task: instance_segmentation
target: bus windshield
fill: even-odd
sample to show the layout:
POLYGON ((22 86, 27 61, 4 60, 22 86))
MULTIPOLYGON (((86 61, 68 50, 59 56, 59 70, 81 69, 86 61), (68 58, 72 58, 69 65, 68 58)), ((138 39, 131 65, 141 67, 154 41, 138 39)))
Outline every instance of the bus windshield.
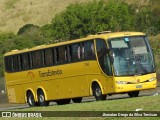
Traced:
POLYGON ((113 53, 114 63, 113 61, 114 72, 115 76, 120 76, 135 75, 139 75, 151 73, 155 71, 155 67, 152 52, 146 36, 134 36, 132 37, 128 37, 116 38, 109 40, 109 43, 110 49, 113 53))

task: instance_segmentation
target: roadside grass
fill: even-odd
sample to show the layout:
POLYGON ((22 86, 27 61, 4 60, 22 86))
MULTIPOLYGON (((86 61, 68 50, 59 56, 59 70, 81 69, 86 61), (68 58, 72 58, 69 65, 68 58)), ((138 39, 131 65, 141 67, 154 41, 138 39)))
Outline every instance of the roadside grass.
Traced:
POLYGON ((145 111, 160 111, 160 103, 159 105, 160 99, 160 95, 156 95, 158 96, 146 96, 133 98, 119 99, 113 100, 97 101, 93 101, 81 103, 74 104, 60 105, 56 105, 45 107, 33 107, 24 109, 24 111, 134 111, 138 108, 144 109, 142 110, 145 111))
MULTIPOLYGON (((18 111, 24 112, 27 111, 33 112, 32 111, 36 112, 41 111, 57 111, 62 112, 69 111, 91 111, 102 111, 102 115, 104 110, 106 112, 113 111, 114 114, 114 111, 133 111, 133 112, 137 109, 142 109, 142 111, 160 111, 160 103, 159 105, 160 99, 160 95, 156 95, 158 96, 147 96, 132 98, 119 99, 113 100, 97 101, 93 101, 81 103, 77 103, 64 105, 54 105, 46 107, 34 107, 28 108, 21 110, 15 110, 18 111)), ((77 119, 79 120, 83 119, 88 120, 101 119, 105 120, 106 119, 116 119, 114 120, 120 119, 120 120, 124 119, 129 120, 127 119, 135 120, 139 119, 144 120, 150 120, 152 119, 157 120, 160 118, 156 117, 100 117, 102 116, 96 117, 86 117, 88 118, 82 117, 69 117, 71 115, 68 115, 68 117, 53 117, 37 118, 20 118, 23 119, 27 119, 31 120, 36 119, 40 120, 49 119, 60 119, 73 120, 77 119)), ((12 120, 17 120, 17 118, 12 118, 12 120)), ((73 113, 71 112, 71 114, 74 114, 74 112, 73 113)), ((81 116, 81 112, 79 113, 81 116)), ((6 117, 5 119, 7 119, 6 117)))

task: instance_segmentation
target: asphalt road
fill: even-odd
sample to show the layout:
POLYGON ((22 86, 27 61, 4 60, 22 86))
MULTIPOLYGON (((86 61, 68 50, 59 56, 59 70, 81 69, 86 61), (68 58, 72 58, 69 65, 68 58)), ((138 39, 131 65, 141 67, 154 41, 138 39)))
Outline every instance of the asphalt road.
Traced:
MULTIPOLYGON (((0 111, 10 110, 21 109, 23 110, 24 109, 29 107, 28 104, 12 104, 5 102, 7 103, 1 103, 0 106, 0 111)), ((160 87, 155 88, 157 89, 148 90, 140 91, 139 97, 146 96, 151 96, 160 95, 160 87)), ((127 99, 130 97, 126 94, 115 94, 117 95, 107 96, 107 100, 112 100, 123 99, 127 99)), ((83 102, 91 102, 96 101, 94 97, 93 96, 91 97, 84 97, 82 101, 83 102)), ((50 102, 50 106, 58 105, 55 103, 55 102, 50 102)), ((72 101, 71 104, 73 103, 72 101)))

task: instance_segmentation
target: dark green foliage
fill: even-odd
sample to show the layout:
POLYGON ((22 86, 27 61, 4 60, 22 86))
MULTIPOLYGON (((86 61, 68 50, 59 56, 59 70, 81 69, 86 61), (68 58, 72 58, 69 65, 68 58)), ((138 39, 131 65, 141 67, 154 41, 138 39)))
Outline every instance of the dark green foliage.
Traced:
POLYGON ((157 29, 157 31, 160 31, 160 0, 150 0, 150 6, 149 6, 151 9, 152 15, 151 13, 152 19, 151 19, 153 27, 157 29))
POLYGON ((13 48, 16 49, 20 50, 26 48, 30 48, 36 45, 33 44, 33 40, 28 37, 24 36, 17 36, 12 40, 14 40, 14 44, 13 48))
POLYGON ((80 4, 73 4, 68 7, 67 7, 66 11, 63 12, 56 15, 54 19, 53 18, 52 23, 50 26, 53 30, 52 36, 56 39, 58 39, 69 40, 78 38, 83 37, 89 34, 94 34, 100 31, 108 30, 115 31, 119 31, 128 30, 132 29, 131 22, 132 15, 129 12, 129 6, 125 3, 119 2, 112 0, 107 3, 103 1, 96 2, 96 1, 80 4))
POLYGON ((40 28, 45 38, 49 39, 51 42, 54 38, 54 36, 52 36, 54 29, 51 24, 47 24, 45 25, 40 28))
POLYGON ((17 49, 31 48, 31 47, 39 45, 46 44, 48 43, 48 40, 44 35, 40 27, 35 25, 29 24, 26 25, 19 29, 18 35, 14 38, 14 44, 15 44, 14 48, 17 49))
POLYGON ((0 77, 2 77, 4 72, 3 69, 4 71, 3 66, 4 68, 3 63, 3 54, 13 49, 14 41, 12 39, 16 36, 14 34, 10 33, 0 33, 0 77))
POLYGON ((99 1, 93 1, 91 2, 78 4, 78 3, 68 6, 66 10, 62 12, 57 14, 52 21, 52 23, 44 26, 42 27, 46 36, 49 36, 49 38, 61 40, 69 40, 83 37, 88 35, 89 34, 94 34, 100 31, 104 31, 108 30, 115 31, 141 31, 152 34, 157 34, 159 30, 160 23, 160 19, 155 20, 153 15, 159 16, 159 14, 154 11, 159 11, 159 5, 157 8, 157 6, 153 8, 151 7, 153 3, 148 4, 150 5, 145 6, 133 5, 134 4, 129 5, 125 3, 121 2, 117 0, 109 0, 108 2, 104 2, 103 0, 99 1), (154 31, 157 30, 157 32, 154 31))
POLYGON ((152 28, 151 19, 151 9, 148 7, 144 7, 138 8, 139 7, 135 8, 135 12, 133 14, 133 21, 134 23, 133 24, 135 28, 133 28, 137 31, 140 31, 147 32, 147 31, 151 26, 152 28))
POLYGON ((45 37, 41 29, 40 28, 40 27, 32 25, 26 25, 21 28, 20 29, 18 35, 14 35, 13 33, 4 33, 0 34, 0 78, 3 74, 3 56, 5 53, 15 49, 21 50, 22 49, 29 48, 40 45, 44 44, 48 44, 49 40, 45 37))
POLYGON ((13 33, 0 33, 0 55, 5 53, 13 49, 14 42, 13 39, 15 36, 13 33))
POLYGON ((160 41, 159 43, 160 39, 160 34, 155 36, 150 37, 150 43, 152 47, 155 59, 156 64, 157 72, 160 73, 160 43, 159 45, 160 41))
POLYGON ((18 35, 20 35, 27 32, 32 30, 33 29, 38 29, 39 27, 39 26, 31 24, 27 24, 25 25, 21 28, 19 30, 17 34, 18 35))

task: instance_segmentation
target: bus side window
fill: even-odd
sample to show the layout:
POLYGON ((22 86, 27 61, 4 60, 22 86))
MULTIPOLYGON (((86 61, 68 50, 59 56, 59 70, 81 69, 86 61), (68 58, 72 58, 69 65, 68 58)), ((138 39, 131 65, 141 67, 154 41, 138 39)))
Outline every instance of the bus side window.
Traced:
POLYGON ((93 41, 88 41, 84 43, 84 53, 85 59, 94 59, 95 58, 95 54, 94 45, 93 41))
POLYGON ((103 50, 104 52, 107 48, 106 49, 106 44, 104 40, 98 39, 97 38, 96 43, 97 53, 99 61, 99 63, 103 71, 105 70, 104 57, 103 52, 104 54, 103 50))
POLYGON ((65 62, 66 62, 70 61, 68 59, 68 46, 65 46, 65 62))
POLYGON ((28 52, 28 57, 27 55, 28 61, 29 69, 33 68, 33 59, 31 51, 29 54, 28 52))
POLYGON ((59 62, 62 63, 66 62, 66 58, 65 55, 66 57, 65 46, 60 46, 58 49, 59 58, 59 62))
POLYGON ((81 43, 81 58, 84 59, 85 58, 84 47, 84 43, 81 43))
POLYGON ((19 63, 18 59, 18 55, 14 55, 13 58, 13 71, 19 71, 19 64, 17 63, 19 63))
POLYGON ((54 48, 54 52, 55 62, 56 64, 60 64, 66 62, 66 58, 67 60, 66 55, 66 47, 64 46, 59 46, 61 47, 54 48))
POLYGON ((67 48, 67 54, 68 62, 71 62, 72 58, 71 53, 71 45, 68 45, 67 48))
POLYGON ((23 66, 22 68, 23 65, 22 60, 22 56, 20 55, 16 56, 18 57, 18 64, 19 62, 18 67, 19 71, 23 70, 23 66))
POLYGON ((5 57, 5 68, 7 72, 12 72, 13 71, 13 67, 12 64, 13 66, 13 61, 12 56, 7 56, 9 57, 5 57))
POLYGON ((36 51, 32 52, 33 64, 33 68, 38 68, 42 67, 43 63, 42 65, 42 54, 41 50, 36 51))
POLYGON ((50 49, 44 49, 43 52, 43 58, 44 66, 50 66, 54 64, 54 53, 52 48, 48 48, 50 49))
POLYGON ((79 61, 81 58, 81 46, 79 44, 78 49, 78 53, 77 53, 79 61))
POLYGON ((31 63, 30 65, 31 62, 29 53, 25 53, 21 55, 20 54, 22 61, 21 59, 22 63, 21 62, 22 66, 21 65, 22 69, 22 70, 26 70, 31 68, 31 63))
POLYGON ((71 55, 72 61, 79 61, 80 60, 79 56, 81 56, 79 54, 81 53, 78 53, 78 49, 80 46, 80 44, 79 44, 75 43, 77 44, 72 44, 71 47, 71 55))
POLYGON ((54 48, 54 58, 56 65, 59 61, 59 59, 58 48, 54 48))
POLYGON ((109 76, 112 76, 113 75, 111 65, 110 59, 109 58, 109 54, 105 51, 107 51, 107 46, 105 40, 101 39, 97 39, 96 41, 96 45, 98 60, 100 65, 104 73, 105 73, 109 76))

